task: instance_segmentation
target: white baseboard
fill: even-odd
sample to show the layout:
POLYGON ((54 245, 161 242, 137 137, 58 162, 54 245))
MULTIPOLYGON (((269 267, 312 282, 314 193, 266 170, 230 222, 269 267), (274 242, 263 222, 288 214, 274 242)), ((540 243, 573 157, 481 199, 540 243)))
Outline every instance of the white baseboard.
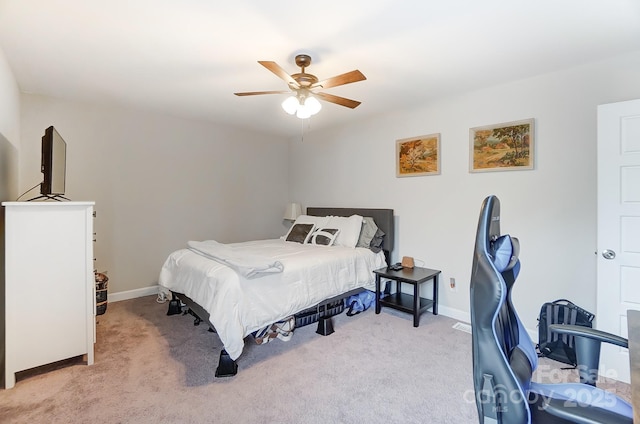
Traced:
POLYGON ((461 321, 465 323, 470 323, 470 313, 466 311, 459 310, 442 305, 438 303, 438 313, 445 316, 461 321))
MULTIPOLYGON (((470 312, 455 309, 440 305, 438 305, 438 313, 445 316, 449 317, 468 324, 470 323, 470 312)), ((526 328, 526 330, 534 344, 538 343, 538 333, 537 329, 531 330, 533 329, 526 328)))
POLYGON ((149 287, 121 292, 113 293, 108 293, 108 302, 116 302, 131 299, 147 296, 153 295, 157 295, 159 290, 159 285, 155 285, 149 287))

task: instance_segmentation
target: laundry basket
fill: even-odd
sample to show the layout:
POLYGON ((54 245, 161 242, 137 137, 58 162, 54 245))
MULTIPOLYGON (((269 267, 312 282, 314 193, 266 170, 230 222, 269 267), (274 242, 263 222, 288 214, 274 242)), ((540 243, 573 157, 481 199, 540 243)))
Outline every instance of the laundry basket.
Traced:
POLYGON ((107 301, 108 277, 103 273, 95 272, 96 294, 96 315, 101 315, 105 313, 107 308, 107 301))

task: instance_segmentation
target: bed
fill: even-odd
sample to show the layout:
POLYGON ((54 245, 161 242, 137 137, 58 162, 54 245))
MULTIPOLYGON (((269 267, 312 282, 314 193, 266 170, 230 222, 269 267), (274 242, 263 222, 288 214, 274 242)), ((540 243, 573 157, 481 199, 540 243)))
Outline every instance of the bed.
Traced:
POLYGON ((287 233, 279 239, 259 240, 223 245, 214 241, 189 241, 188 247, 171 253, 161 269, 159 283, 161 290, 171 299, 168 315, 181 313, 183 305, 199 320, 206 321, 218 335, 223 345, 216 373, 216 377, 231 376, 237 373, 236 359, 242 354, 245 338, 259 330, 310 308, 321 309, 359 291, 376 289, 373 271, 389 263, 394 240, 394 221, 392 209, 334 208, 309 207, 306 214, 298 218, 287 233))

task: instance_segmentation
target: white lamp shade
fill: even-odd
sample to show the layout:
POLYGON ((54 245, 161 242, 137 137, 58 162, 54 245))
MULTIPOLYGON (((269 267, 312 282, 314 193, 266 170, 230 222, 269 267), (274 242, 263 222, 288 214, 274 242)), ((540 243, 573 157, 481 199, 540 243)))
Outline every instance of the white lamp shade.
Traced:
POLYGON ((307 109, 310 115, 314 115, 318 113, 321 110, 322 106, 320 102, 314 97, 311 96, 306 98, 304 105, 307 109))
POLYGON ((302 214, 301 205, 298 203, 289 203, 286 207, 286 209, 284 215, 284 219, 286 220, 290 220, 294 221, 302 214))
POLYGON ((300 105, 298 109, 296 115, 298 118, 303 119, 309 118, 311 115, 311 114, 308 108, 303 105, 300 105))
POLYGON ((286 113, 293 115, 297 110, 300 105, 298 100, 295 96, 291 96, 289 97, 283 101, 282 106, 286 113))

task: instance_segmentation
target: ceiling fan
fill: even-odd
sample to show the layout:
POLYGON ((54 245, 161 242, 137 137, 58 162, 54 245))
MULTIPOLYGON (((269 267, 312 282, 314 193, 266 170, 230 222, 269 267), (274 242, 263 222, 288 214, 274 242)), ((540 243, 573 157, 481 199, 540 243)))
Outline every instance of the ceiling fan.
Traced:
POLYGON ((282 104, 283 109, 290 114, 295 114, 300 118, 305 119, 321 110, 321 106, 316 98, 353 109, 359 106, 361 102, 322 92, 322 90, 367 79, 358 69, 326 79, 320 80, 314 75, 304 72, 311 63, 311 56, 304 54, 298 54, 295 58, 296 65, 301 68, 301 72, 289 75, 283 68, 273 61, 257 61, 263 66, 287 83, 290 91, 266 91, 233 93, 238 96, 293 93, 291 97, 287 98, 282 104))

